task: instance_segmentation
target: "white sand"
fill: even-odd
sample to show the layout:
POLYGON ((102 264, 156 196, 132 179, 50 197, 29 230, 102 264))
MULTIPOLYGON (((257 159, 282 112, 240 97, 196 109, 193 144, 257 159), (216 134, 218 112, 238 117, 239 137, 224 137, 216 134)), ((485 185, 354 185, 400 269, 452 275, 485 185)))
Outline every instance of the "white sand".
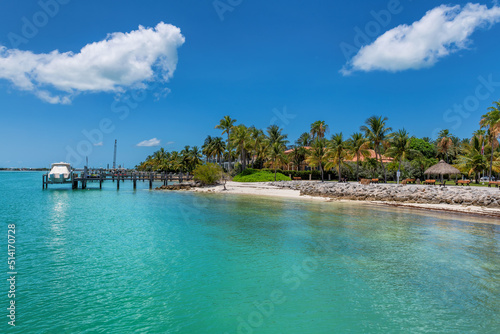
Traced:
MULTIPOLYGON (((453 212, 479 215, 493 217, 500 217, 500 209, 495 209, 476 206, 455 205, 447 204, 433 204, 411 203, 376 201, 362 201, 331 199, 327 197, 301 196, 298 190, 287 189, 271 186, 265 183, 249 183, 227 182, 225 192, 224 186, 220 185, 209 187, 195 188, 191 191, 210 193, 219 193, 245 195, 268 196, 275 197, 301 199, 312 200, 345 202, 362 204, 361 203, 419 209, 453 212)), ((500 222, 492 221, 492 223, 500 224, 500 222)))
MULTIPOLYGON (((316 198, 318 197, 304 196, 300 196, 300 191, 296 190, 286 189, 276 187, 268 185, 264 183, 250 183, 232 182, 230 181, 226 183, 226 191, 224 191, 224 185, 219 185, 210 187, 196 188, 192 189, 197 192, 212 192, 217 193, 240 194, 254 195, 265 196, 277 197, 292 198, 316 198)), ((324 198, 318 198, 324 200, 324 198)))

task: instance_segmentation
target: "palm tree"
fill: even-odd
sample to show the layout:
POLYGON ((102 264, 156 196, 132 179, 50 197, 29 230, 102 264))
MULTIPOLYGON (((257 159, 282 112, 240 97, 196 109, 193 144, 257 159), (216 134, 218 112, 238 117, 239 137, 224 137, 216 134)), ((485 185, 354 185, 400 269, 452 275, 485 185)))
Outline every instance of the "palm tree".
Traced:
POLYGON ((236 149, 233 147, 228 147, 226 144, 226 150, 224 153, 224 159, 225 161, 229 161, 230 158, 231 160, 232 161, 237 161, 238 157, 238 153, 236 149))
POLYGON ((167 153, 164 148, 160 148, 158 151, 154 152, 150 163, 151 165, 151 170, 156 171, 162 171, 162 166, 164 166, 167 158, 167 153))
POLYGON ((416 155, 421 154, 420 152, 411 148, 411 140, 407 131, 403 128, 394 133, 391 142, 391 147, 386 151, 387 155, 399 161, 398 170, 401 171, 401 166, 402 160, 406 159, 410 155, 412 154, 416 155))
MULTIPOLYGON (((459 138, 455 136, 451 136, 450 138, 452 142, 451 146, 448 152, 449 154, 450 161, 454 161, 459 154, 460 156, 462 149, 462 142, 465 140, 462 140, 459 138)), ((464 141, 467 142, 467 140, 464 141)))
POLYGON ((159 150, 153 153, 153 158, 157 164, 161 164, 162 162, 166 157, 166 152, 164 148, 160 148, 159 150))
POLYGON ((434 143, 433 142, 433 140, 429 137, 422 137, 421 139, 430 144, 434 143))
POLYGON ((144 171, 152 171, 153 169, 154 164, 153 161, 153 157, 154 156, 150 155, 146 158, 146 160, 142 162, 137 166, 135 167, 139 170, 144 171))
POLYGON ((438 152, 445 155, 446 157, 446 162, 449 163, 448 154, 450 150, 453 145, 452 139, 448 129, 443 129, 445 130, 441 130, 438 136, 437 144, 438 152))
POLYGON ((284 165, 288 163, 287 157, 284 152, 285 150, 285 146, 277 142, 274 142, 274 143, 270 145, 268 149, 268 153, 267 157, 269 161, 269 164, 274 168, 275 180, 276 181, 277 170, 278 166, 284 165))
POLYGON ((488 128, 488 141, 491 147, 491 151, 489 171, 489 180, 491 180, 493 163, 493 158, 495 150, 499 143, 498 141, 498 137, 500 134, 500 101, 496 101, 493 103, 497 106, 488 107, 489 112, 483 115, 480 123, 481 127, 488 128))
POLYGON ((176 172, 180 171, 181 170, 183 166, 182 157, 180 153, 176 151, 172 151, 174 152, 171 152, 170 161, 170 168, 176 172))
POLYGON ((202 146, 202 153, 204 154, 206 158, 206 162, 208 162, 209 159, 213 157, 213 138, 209 135, 208 135, 205 140, 203 145, 202 146))
POLYGON ((189 171, 190 163, 190 146, 188 145, 186 145, 180 153, 181 157, 181 162, 182 168, 180 168, 184 171, 189 171))
POLYGON ((189 152, 188 154, 189 158, 189 171, 191 171, 195 169, 197 165, 202 163, 201 156, 202 158, 202 153, 197 146, 194 146, 189 152))
POLYGON ((288 143, 287 136, 286 134, 282 134, 282 129, 281 129, 276 125, 272 125, 267 128, 267 136, 268 144, 271 146, 275 144, 276 143, 283 146, 287 144, 288 143))
POLYGON ((328 162, 329 158, 329 151, 327 148, 327 144, 325 138, 316 138, 312 143, 311 149, 307 153, 306 162, 312 167, 319 167, 321 175, 322 182, 324 182, 323 166, 328 162))
MULTIPOLYGON (((486 130, 480 129, 478 130, 477 130, 473 132, 473 136, 478 137, 481 143, 482 142, 483 142, 485 134, 486 134, 486 130)), ((470 140, 467 141, 470 142, 470 140)), ((481 125, 481 122, 480 123, 481 125)))
POLYGON ((230 139, 230 145, 236 148, 241 160, 242 170, 246 169, 246 160, 248 151, 251 149, 251 143, 252 143, 249 129, 242 124, 239 125, 232 128, 230 139))
POLYGON ((252 144, 251 154, 250 154, 252 158, 252 165, 255 165, 256 161, 260 161, 260 160, 265 158, 265 152, 267 148, 266 146, 264 133, 261 129, 257 129, 257 128, 253 126, 249 128, 252 144))
POLYGON ((162 152, 163 157, 159 160, 155 160, 151 161, 151 165, 152 167, 150 170, 152 171, 165 172, 170 170, 170 161, 171 153, 169 152, 162 152))
POLYGON ((216 138, 212 138, 211 146, 211 150, 212 154, 216 157, 219 164, 221 163, 221 159, 223 156, 226 149, 226 145, 222 137, 214 137, 216 138))
POLYGON ((293 163, 297 166, 297 170, 298 172, 300 168, 300 164, 305 160, 306 154, 306 147, 310 146, 312 141, 312 137, 310 133, 309 132, 305 132, 301 134, 301 135, 295 142, 296 145, 293 145, 291 148, 294 150, 291 152, 291 156, 293 163))
POLYGON ((456 163, 456 167, 462 172, 466 173, 470 176, 474 173, 475 175, 476 183, 478 183, 478 176, 481 171, 486 169, 488 164, 486 159, 482 153, 481 155, 481 148, 482 144, 479 138, 474 136, 470 143, 464 143, 464 154, 458 157, 456 163))
POLYGON ((313 123, 312 122, 310 131, 313 138, 314 139, 323 139, 325 135, 329 130, 329 128, 325 121, 317 121, 313 123))
POLYGON ((296 145, 303 147, 306 147, 311 145, 312 139, 311 134, 307 132, 305 132, 301 134, 301 135, 296 141, 296 145))
POLYGON ((375 158, 366 158, 363 164, 365 168, 371 171, 371 175, 373 179, 374 177, 374 172, 376 171, 378 164, 378 160, 375 158))
MULTIPOLYGON (((232 128, 234 127, 234 123, 236 122, 236 119, 231 119, 231 117, 229 116, 224 116, 220 121, 219 125, 215 126, 216 129, 220 129, 224 131, 222 131, 222 135, 226 133, 227 135, 227 149, 231 151, 230 141, 230 137, 232 128)), ((229 159, 228 171, 231 171, 232 168, 231 163, 231 154, 228 155, 229 159)))
POLYGON ((382 166, 384 173, 384 182, 387 182, 386 170, 382 160, 382 156, 380 151, 381 145, 385 145, 391 137, 392 127, 386 127, 387 117, 381 117, 372 116, 366 120, 364 125, 360 127, 361 131, 365 132, 365 135, 372 144, 376 154, 376 159, 380 158, 380 163, 382 166))
POLYGON ((296 166, 297 171, 299 171, 301 163, 305 160, 306 152, 305 148, 300 146, 294 145, 293 145, 289 148, 292 150, 290 154, 290 159, 292 163, 296 166))
POLYGON ((337 133, 332 136, 330 143, 331 147, 329 154, 329 161, 325 165, 325 169, 329 169, 334 166, 338 166, 339 182, 342 180, 341 174, 341 167, 344 166, 348 167, 350 169, 349 165, 345 163, 345 159, 349 157, 348 142, 343 140, 343 133, 337 133))
POLYGON ((363 135, 362 133, 356 132, 351 135, 349 142, 350 148, 352 155, 356 157, 356 180, 359 180, 359 168, 361 156, 365 157, 365 158, 369 156, 369 152, 368 148, 369 142, 363 135))

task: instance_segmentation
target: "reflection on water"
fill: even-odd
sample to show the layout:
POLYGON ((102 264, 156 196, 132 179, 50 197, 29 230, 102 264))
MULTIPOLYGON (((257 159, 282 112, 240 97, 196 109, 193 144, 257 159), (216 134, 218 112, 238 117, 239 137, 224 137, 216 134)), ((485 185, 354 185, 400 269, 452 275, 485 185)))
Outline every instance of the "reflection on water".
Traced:
POLYGON ((52 203, 50 212, 49 216, 50 228, 52 237, 48 241, 48 245, 54 252, 58 256, 60 260, 64 260, 65 233, 67 226, 67 212, 69 205, 69 196, 68 192, 63 190, 64 191, 51 191, 49 195, 50 200, 52 203))

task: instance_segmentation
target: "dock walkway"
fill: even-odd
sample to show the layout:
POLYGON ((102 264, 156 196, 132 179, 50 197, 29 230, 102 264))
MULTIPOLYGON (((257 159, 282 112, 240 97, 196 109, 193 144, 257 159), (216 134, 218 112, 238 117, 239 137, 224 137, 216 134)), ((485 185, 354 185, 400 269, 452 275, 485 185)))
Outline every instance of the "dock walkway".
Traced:
POLYGON ((103 182, 108 181, 116 182, 117 190, 120 190, 120 182, 132 181, 133 185, 133 189, 136 189, 138 181, 149 182, 149 189, 153 188, 153 182, 160 181, 165 185, 169 182, 177 181, 181 182, 190 180, 194 177, 188 173, 186 174, 181 173, 151 172, 146 172, 130 171, 124 172, 120 171, 116 172, 105 170, 93 170, 85 168, 79 172, 78 170, 73 170, 71 174, 71 178, 67 181, 63 183, 52 183, 46 173, 42 177, 42 189, 48 189, 48 184, 71 184, 73 189, 78 189, 79 185, 81 189, 87 189, 87 183, 99 183, 99 189, 102 189, 103 182))

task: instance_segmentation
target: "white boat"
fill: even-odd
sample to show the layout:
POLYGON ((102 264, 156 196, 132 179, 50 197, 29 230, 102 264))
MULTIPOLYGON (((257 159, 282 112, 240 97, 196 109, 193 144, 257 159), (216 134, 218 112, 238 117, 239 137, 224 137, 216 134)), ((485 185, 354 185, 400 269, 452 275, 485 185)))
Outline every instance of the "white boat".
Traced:
POLYGON ((48 175, 48 181, 52 183, 62 183, 69 182, 71 179, 71 167, 69 163, 59 162, 61 163, 54 163, 51 165, 51 169, 48 175))

